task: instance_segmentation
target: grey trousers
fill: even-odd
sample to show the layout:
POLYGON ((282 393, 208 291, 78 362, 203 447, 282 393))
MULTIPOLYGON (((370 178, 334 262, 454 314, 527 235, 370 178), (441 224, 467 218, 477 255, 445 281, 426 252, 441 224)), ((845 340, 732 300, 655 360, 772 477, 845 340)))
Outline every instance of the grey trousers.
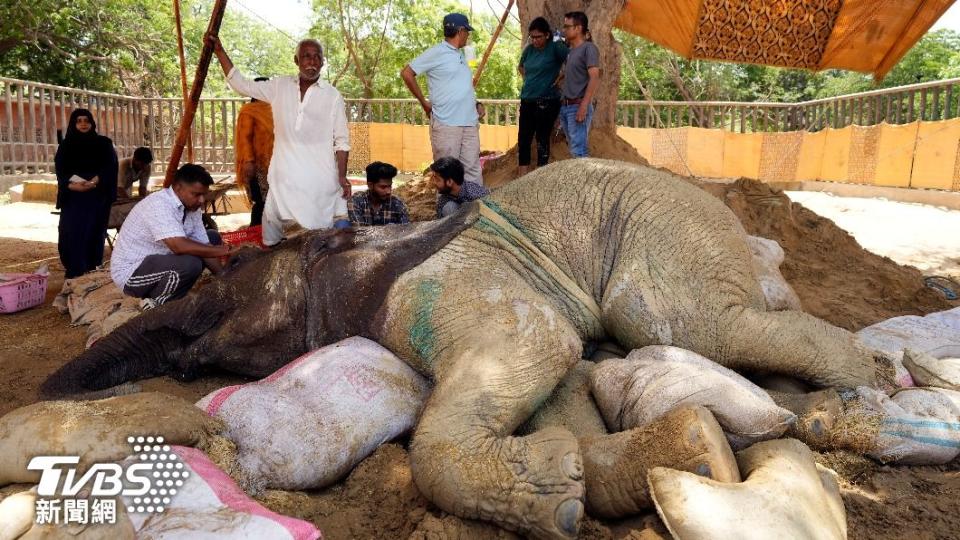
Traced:
POLYGON ((458 126, 448 126, 431 119, 430 134, 433 158, 435 160, 444 157, 455 157, 464 165, 465 180, 474 182, 479 185, 483 185, 482 173, 480 163, 480 151, 479 126, 462 127, 458 126))
MULTIPOLYGON (((140 264, 124 286, 123 293, 127 295, 139 298, 151 298, 158 304, 181 298, 187 294, 203 272, 204 266, 203 259, 197 256, 168 254, 170 255, 149 255, 140 264)), ((223 242, 216 231, 208 230, 207 234, 212 245, 219 245, 223 242)))

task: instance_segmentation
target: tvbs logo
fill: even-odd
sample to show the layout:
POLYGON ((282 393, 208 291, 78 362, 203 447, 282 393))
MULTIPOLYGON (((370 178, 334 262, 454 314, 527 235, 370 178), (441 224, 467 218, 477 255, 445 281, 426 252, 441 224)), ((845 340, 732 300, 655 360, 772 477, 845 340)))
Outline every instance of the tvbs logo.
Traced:
POLYGON ((41 478, 37 488, 36 519, 37 524, 57 523, 116 523, 116 497, 121 497, 130 504, 125 509, 130 513, 162 513, 190 474, 179 458, 164 441, 163 437, 139 436, 126 439, 137 456, 122 463, 96 463, 89 467, 84 474, 78 475, 79 456, 36 456, 29 463, 27 469, 41 471, 41 478))

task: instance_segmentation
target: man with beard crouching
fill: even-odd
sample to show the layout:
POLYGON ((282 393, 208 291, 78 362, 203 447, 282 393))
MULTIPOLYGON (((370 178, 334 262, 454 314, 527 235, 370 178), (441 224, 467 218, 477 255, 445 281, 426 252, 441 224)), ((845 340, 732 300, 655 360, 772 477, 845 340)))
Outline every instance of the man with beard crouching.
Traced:
POLYGON ((455 158, 449 157, 443 157, 432 163, 430 169, 435 186, 438 190, 437 209, 437 218, 445 217, 456 212, 462 204, 489 195, 489 189, 473 182, 464 182, 464 168, 461 162, 455 158))
POLYGON ((403 201, 392 194, 392 182, 398 171, 392 164, 376 161, 366 167, 367 182, 368 190, 354 195, 348 203, 348 213, 351 223, 356 226, 375 226, 410 223, 409 212, 403 201))

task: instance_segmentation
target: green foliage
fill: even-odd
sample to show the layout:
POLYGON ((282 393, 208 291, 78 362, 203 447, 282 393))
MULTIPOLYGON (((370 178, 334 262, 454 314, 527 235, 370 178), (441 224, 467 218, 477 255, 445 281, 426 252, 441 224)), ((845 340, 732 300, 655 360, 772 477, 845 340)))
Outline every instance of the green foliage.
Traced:
MULTIPOLYGON (((411 97, 399 76, 401 69, 422 52, 442 40, 441 21, 445 13, 465 10, 462 4, 449 0, 429 4, 418 0, 353 0, 314 0, 315 23, 310 33, 325 45, 327 78, 347 97, 405 98, 411 97), (347 41, 352 44, 361 68, 361 74, 357 74, 357 63, 349 55, 347 41)), ((477 90, 480 97, 509 99, 518 97, 520 80, 515 68, 520 54, 518 24, 511 18, 497 43, 485 68, 477 90)), ((491 11, 471 14, 471 24, 476 30, 470 37, 480 59, 498 22, 491 11)))
MULTIPOLYGON (((33 0, 0 3, 0 75, 86 89, 145 96, 180 96, 179 67, 172 2, 168 0, 33 0)), ((263 24, 233 9, 228 9, 219 34, 239 67, 249 73, 293 72, 292 59, 293 41, 263 24)), ((212 2, 199 0, 182 0, 182 13, 188 80, 192 80, 201 45, 202 36, 208 24, 212 2)), ((204 95, 222 95, 227 92, 222 76, 211 75, 204 95)))
POLYGON ((636 36, 616 31, 617 39, 622 43, 624 56, 620 93, 620 98, 627 100, 645 99, 641 84, 655 100, 683 100, 685 91, 697 100, 720 100, 793 102, 840 95, 960 76, 960 34, 951 30, 944 29, 926 34, 878 85, 871 76, 842 70, 829 70, 819 73, 801 70, 684 59, 661 47, 636 36), (671 64, 680 68, 676 70, 671 69, 671 64))

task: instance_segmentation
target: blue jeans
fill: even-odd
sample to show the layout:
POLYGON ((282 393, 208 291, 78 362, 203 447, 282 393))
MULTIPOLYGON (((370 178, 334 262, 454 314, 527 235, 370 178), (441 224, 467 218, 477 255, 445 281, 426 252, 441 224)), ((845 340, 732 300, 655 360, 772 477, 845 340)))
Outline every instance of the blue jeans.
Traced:
POLYGON ((577 122, 576 117, 580 104, 566 105, 561 106, 559 116, 561 126, 567 139, 570 152, 573 158, 577 158, 588 157, 589 153, 588 146, 588 135, 594 111, 594 107, 592 103, 588 105, 586 117, 583 122, 577 122))

